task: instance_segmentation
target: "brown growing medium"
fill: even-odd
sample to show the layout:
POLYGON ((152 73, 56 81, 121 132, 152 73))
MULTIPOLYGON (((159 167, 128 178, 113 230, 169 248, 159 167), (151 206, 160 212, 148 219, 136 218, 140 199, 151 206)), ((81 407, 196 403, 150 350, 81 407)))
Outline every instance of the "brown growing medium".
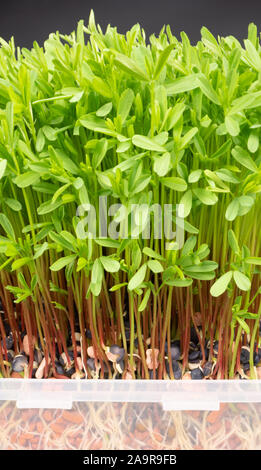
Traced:
POLYGON ((58 449, 73 450, 77 449, 88 450, 138 449, 149 450, 242 450, 261 449, 260 418, 261 408, 260 404, 222 404, 219 411, 162 412, 161 406, 154 404, 131 403, 111 404, 84 404, 80 403, 74 406, 72 410, 17 410, 11 402, 5 402, 0 409, 0 448, 12 450, 58 449))

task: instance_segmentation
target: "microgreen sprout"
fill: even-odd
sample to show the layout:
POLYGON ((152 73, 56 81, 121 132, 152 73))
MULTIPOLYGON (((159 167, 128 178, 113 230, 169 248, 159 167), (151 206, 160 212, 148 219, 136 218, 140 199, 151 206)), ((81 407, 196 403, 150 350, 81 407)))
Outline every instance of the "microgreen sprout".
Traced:
POLYGON ((170 378, 181 377, 180 368, 171 358, 173 341, 179 341, 183 373, 188 370, 189 351, 198 347, 200 362, 191 378, 203 378, 202 366, 209 361, 212 378, 233 378, 240 370, 240 348, 248 344, 250 348, 250 377, 256 378, 254 356, 259 346, 261 247, 260 227, 261 155, 260 142, 261 94, 261 49, 256 27, 251 23, 243 46, 232 36, 217 39, 203 26, 201 42, 193 46, 184 32, 179 41, 168 27, 147 39, 139 24, 123 35, 110 25, 104 32, 96 24, 91 11, 88 27, 80 20, 76 31, 69 35, 51 34, 42 48, 35 42, 31 50, 15 48, 14 41, 0 40, 0 261, 1 334, 0 364, 3 377, 11 376, 5 337, 8 324, 14 339, 14 351, 17 356, 22 350, 22 331, 28 335, 29 353, 27 376, 32 377, 35 349, 42 351, 45 359, 43 377, 59 377, 61 368, 77 377, 170 378), (175 224, 184 231, 184 244, 166 237, 175 224), (108 353, 112 346, 121 350, 121 363, 112 360, 108 353), (156 209, 170 208, 163 222, 157 215, 156 209), (182 223, 174 209, 178 205, 184 209, 182 223), (105 214, 100 198, 106 198, 110 212, 105 214), (84 237, 86 222, 95 235, 84 237), (130 228, 132 219, 136 222, 134 235, 130 228), (104 236, 100 221, 105 221, 106 232, 104 236), (57 366, 57 359, 62 355, 64 363, 57 366), (148 222, 150 226, 149 236, 144 236, 148 222), (218 343, 217 358, 214 350, 218 343))

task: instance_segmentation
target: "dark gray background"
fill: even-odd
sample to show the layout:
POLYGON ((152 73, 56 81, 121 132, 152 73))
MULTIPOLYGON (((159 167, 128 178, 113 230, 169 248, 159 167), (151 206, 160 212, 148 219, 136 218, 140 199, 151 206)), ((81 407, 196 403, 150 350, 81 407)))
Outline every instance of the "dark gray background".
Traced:
POLYGON ((83 19, 87 22, 91 8, 95 10, 96 21, 104 28, 108 23, 118 27, 119 32, 126 32, 134 23, 139 22, 144 28, 149 36, 152 32, 158 33, 163 24, 169 24, 177 37, 182 30, 186 31, 193 43, 200 39, 200 29, 202 25, 207 26, 214 34, 223 36, 231 33, 241 40, 247 36, 247 24, 252 21, 256 23, 260 32, 261 28, 261 0, 156 0, 69 0, 0 0, 0 36, 7 40, 13 35, 15 39, 16 45, 30 47, 36 39, 41 45, 51 32, 58 30, 62 33, 69 33, 74 30, 79 19, 83 19))

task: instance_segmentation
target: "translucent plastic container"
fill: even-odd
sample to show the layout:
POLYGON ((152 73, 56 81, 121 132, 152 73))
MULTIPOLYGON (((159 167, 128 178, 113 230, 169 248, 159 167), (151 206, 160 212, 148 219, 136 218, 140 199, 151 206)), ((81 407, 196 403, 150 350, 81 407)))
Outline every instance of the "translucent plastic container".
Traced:
POLYGON ((174 449, 261 449, 261 381, 159 381, 61 380, 38 380, 0 379, 0 449, 7 449, 118 449, 143 449, 147 450, 174 449))

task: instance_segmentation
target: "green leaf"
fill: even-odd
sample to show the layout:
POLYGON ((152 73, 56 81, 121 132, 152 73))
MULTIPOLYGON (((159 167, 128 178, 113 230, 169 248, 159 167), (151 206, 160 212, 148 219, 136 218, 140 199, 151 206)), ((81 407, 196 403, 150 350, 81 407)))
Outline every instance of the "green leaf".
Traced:
POLYGON ((160 261, 164 261, 166 259, 158 253, 152 249, 148 247, 144 247, 143 250, 143 254, 144 254, 150 257, 160 260, 160 261))
POLYGON ((216 173, 216 172, 206 169, 205 171, 204 169, 204 173, 208 180, 209 182, 209 179, 215 183, 216 187, 214 190, 216 191, 221 190, 225 192, 230 192, 230 190, 228 186, 223 182, 221 178, 220 179, 216 173))
POLYGON ((86 128, 95 132, 97 132, 113 136, 116 136, 117 134, 116 132, 110 129, 107 125, 105 120, 101 119, 93 114, 86 114, 79 119, 80 124, 86 128))
POLYGON ((59 259, 50 266, 50 269, 53 271, 58 271, 62 269, 66 266, 74 262, 76 258, 76 255, 73 255, 69 256, 63 257, 59 259))
POLYGON ((236 184, 240 183, 240 180, 234 176, 232 172, 231 171, 226 169, 227 168, 223 168, 216 170, 216 173, 219 178, 226 182, 234 183, 236 184))
POLYGON ((212 101, 218 105, 221 105, 220 100, 216 92, 213 88, 211 84, 208 80, 206 76, 200 73, 195 77, 195 81, 198 82, 200 88, 203 94, 206 95, 209 100, 212 101))
POLYGON ((230 117, 229 115, 225 117, 225 122, 226 128, 229 134, 234 137, 238 135, 240 132, 240 127, 238 121, 231 116, 230 117))
POLYGON ((57 134, 56 130, 55 130, 51 127, 47 125, 46 125, 42 127, 42 131, 47 139, 50 141, 55 141, 57 138, 57 134))
POLYGON ((103 138, 98 141, 96 145, 94 154, 93 155, 93 161, 92 159, 93 166, 95 169, 99 166, 106 154, 108 147, 108 143, 107 139, 103 138))
POLYGON ((94 296, 98 296, 100 293, 102 285, 103 273, 103 268, 99 258, 97 258, 94 262, 92 269, 91 280, 91 285, 90 287, 92 292, 94 296))
POLYGON ((44 222, 42 223, 29 225, 25 226, 22 230, 22 233, 27 233, 37 229, 40 228, 47 226, 52 226, 52 222, 44 222))
POLYGON ((205 280, 205 281, 214 279, 215 278, 215 274, 213 271, 207 272, 201 271, 203 272, 197 271, 192 271, 188 269, 184 269, 184 272, 192 278, 200 280, 205 280))
POLYGON ((248 149, 251 153, 255 153, 258 150, 259 146, 259 137, 257 133, 253 132, 251 132, 248 139, 247 144, 248 149))
POLYGON ((9 101, 6 106, 6 119, 8 126, 9 139, 11 143, 13 141, 14 123, 14 105, 12 101, 9 101))
POLYGON ((187 165, 185 165, 185 164, 181 162, 177 164, 177 172, 180 177, 186 180, 188 179, 188 170, 187 165))
POLYGON ((35 238, 35 242, 38 243, 42 241, 42 240, 46 238, 46 237, 49 233, 51 231, 52 225, 49 225, 49 226, 42 228, 37 234, 35 238))
POLYGON ((94 89, 97 93, 109 99, 112 98, 112 93, 111 89, 108 85, 103 79, 99 77, 95 77, 91 82, 94 89))
POLYGON ((206 45, 208 49, 211 49, 214 53, 219 55, 220 53, 219 46, 216 39, 206 27, 202 27, 201 30, 202 42, 206 45))
POLYGON ((218 264, 216 262, 210 261, 203 261, 203 262, 197 265, 193 265, 184 267, 184 271, 191 273, 204 273, 211 272, 217 269, 218 268, 218 264))
POLYGON ((62 193, 66 191, 69 186, 70 188, 71 183, 68 183, 60 187, 59 188, 54 194, 52 200, 53 203, 55 203, 55 202, 62 194, 62 193))
POLYGON ((164 177, 166 178, 161 178, 161 181, 163 185, 175 191, 182 191, 180 192, 186 191, 187 187, 187 185, 186 181, 181 178, 177 177, 164 177))
POLYGON ((248 38, 252 43, 255 46, 257 42, 257 27, 254 23, 250 23, 248 26, 248 38))
POLYGON ((82 270, 87 264, 87 260, 85 258, 81 257, 80 257, 77 262, 77 267, 76 271, 78 272, 82 270))
POLYGON ((227 220, 232 221, 237 217, 239 210, 239 203, 238 199, 234 199, 228 206, 226 210, 225 217, 227 220))
POLYGON ((189 183, 193 183, 197 182, 200 178, 202 174, 202 170, 200 169, 196 170, 195 170, 190 173, 188 179, 189 183))
POLYGON ((168 173, 170 165, 170 156, 169 152, 167 152, 162 155, 163 156, 155 157, 153 168, 154 172, 160 177, 162 177, 166 175, 168 173))
POLYGON ((243 195, 245 196, 240 196, 238 199, 239 204, 243 207, 247 207, 251 208, 253 205, 255 201, 254 200, 251 196, 249 196, 243 195))
POLYGON ((193 191, 189 190, 185 192, 181 198, 179 204, 183 204, 184 208, 184 212, 183 213, 185 219, 190 213, 192 206, 192 192, 193 191))
POLYGON ((14 182, 18 187, 23 188, 30 186, 31 186, 39 181, 39 179, 40 175, 34 172, 30 171, 27 172, 18 176, 14 179, 14 182))
POLYGON ((118 284, 113 286, 113 287, 110 288, 110 291, 113 292, 118 290, 127 285, 129 284, 126 282, 125 282, 118 284))
POLYGON ((134 100, 134 94, 132 90, 128 88, 122 93, 118 104, 117 115, 121 117, 121 121, 123 125, 128 116, 134 100))
POLYGON ((230 150, 231 144, 231 140, 227 140, 226 142, 219 147, 220 148, 209 157, 212 159, 217 159, 221 156, 223 155, 230 150))
POLYGON ((43 132, 42 129, 39 129, 37 136, 36 143, 36 149, 38 153, 42 152, 43 149, 45 144, 45 137, 43 132))
POLYGON ((96 173, 99 183, 101 186, 101 187, 105 189, 112 188, 112 184, 110 179, 108 175, 103 172, 96 171, 96 173))
POLYGON ((145 278, 147 268, 147 264, 143 264, 138 270, 130 280, 128 284, 128 289, 131 291, 135 289, 140 286, 143 282, 145 278))
POLYGON ((229 112, 229 115, 232 115, 241 111, 245 109, 249 109, 257 107, 259 104, 260 106, 259 101, 261 97, 261 93, 259 90, 258 92, 248 93, 244 94, 244 95, 237 98, 232 102, 232 106, 229 112))
POLYGON ((148 266, 151 271, 156 274, 157 273, 163 272, 163 268, 160 262, 156 260, 149 260, 148 262, 148 266))
POLYGON ((67 310, 63 305, 58 302, 54 301, 51 302, 54 304, 54 305, 56 309, 61 310, 65 312, 67 312, 67 310))
POLYGON ((175 47, 174 44, 171 44, 165 48, 160 54, 157 61, 154 72, 154 79, 157 79, 159 76, 168 59, 169 56, 174 47, 175 47))
POLYGON ((3 159, 0 159, 0 181, 4 175, 7 164, 7 160, 3 159))
POLYGON ((210 251, 210 250, 207 244, 201 244, 199 248, 196 253, 200 260, 201 260, 208 256, 208 255, 210 251))
POLYGON ((192 279, 185 278, 183 279, 173 279, 175 280, 171 281, 171 285, 177 287, 188 287, 192 285, 193 281, 192 279))
POLYGON ((75 252, 74 244, 69 241, 63 236, 52 231, 50 231, 49 235, 52 240, 58 245, 59 245, 64 249, 75 252))
POLYGON ((92 273, 91 282, 94 284, 101 281, 102 279, 103 274, 103 270, 101 262, 99 258, 95 259, 92 269, 92 273))
POLYGON ((153 140, 159 144, 160 145, 165 145, 167 143, 169 135, 167 131, 162 131, 164 132, 161 132, 153 137, 153 140))
POLYGON ((180 77, 167 84, 166 87, 167 94, 170 95, 180 94, 185 92, 190 91, 198 87, 199 87, 199 83, 196 80, 196 74, 192 74, 184 77, 180 77))
POLYGON ((141 135, 134 135, 132 138, 132 143, 136 146, 143 149, 151 151, 160 152, 165 152, 165 148, 162 146, 156 143, 155 141, 148 137, 141 135))
POLYGON ((178 101, 172 109, 171 107, 167 117, 166 124, 165 128, 169 131, 169 130, 173 129, 173 128, 180 119, 184 112, 185 108, 185 107, 184 103, 178 101))
POLYGON ((135 182, 135 187, 134 191, 132 191, 131 195, 134 195, 144 190, 148 185, 151 179, 151 176, 147 177, 144 175, 135 182))
MULTIPOLYGON (((130 149, 131 145, 131 141, 129 139, 128 141, 122 142, 118 145, 116 152, 118 153, 122 153, 126 152, 130 149)), ((126 161, 124 162, 121 163, 125 163, 129 164, 129 161, 126 161)))
POLYGON ((185 256, 192 252, 196 245, 197 239, 197 237, 195 236, 190 236, 186 241, 182 249, 182 256, 185 256))
POLYGON ((180 220, 180 219, 173 216, 173 221, 177 224, 175 225, 179 226, 182 230, 184 226, 184 229, 189 233, 194 234, 198 234, 199 232, 199 230, 191 224, 185 220, 180 220))
POLYGON ((112 109, 112 102, 109 102, 105 104, 96 111, 96 116, 99 117, 104 117, 110 113, 112 109))
POLYGON ((244 331, 248 334, 250 334, 250 329, 248 325, 245 320, 241 318, 238 316, 237 315, 236 319, 244 331))
POLYGON ((190 142, 197 133, 198 132, 198 128, 196 127, 194 127, 188 131, 180 140, 179 142, 179 146, 180 150, 184 149, 190 142))
POLYGON ((218 199, 218 197, 212 192, 206 189, 200 188, 196 188, 192 190, 195 195, 203 204, 208 205, 213 205, 217 203, 218 199))
POLYGON ((12 210, 16 211, 20 211, 22 208, 22 206, 20 202, 14 199, 10 198, 5 198, 5 202, 12 210))
POLYGON ((67 171, 73 174, 74 175, 78 175, 79 173, 79 169, 75 162, 62 150, 60 149, 55 149, 51 146, 48 146, 48 149, 50 156, 53 156, 55 160, 58 160, 61 167, 62 167, 67 171))
POLYGON ((99 245, 105 247, 118 249, 120 246, 120 242, 116 240, 110 239, 106 239, 100 238, 102 239, 97 239, 93 240, 99 245))
POLYGON ((120 264, 118 261, 108 257, 103 256, 99 258, 103 266, 106 271, 111 273, 118 272, 120 268, 120 264))
POLYGON ((85 184, 83 184, 78 191, 79 199, 81 204, 88 204, 90 202, 89 199, 88 192, 85 184))
POLYGON ((142 258, 142 256, 140 248, 138 243, 134 241, 132 248, 132 262, 131 267, 132 271, 136 271, 140 266, 142 258))
MULTIPOLYGON (((177 275, 177 270, 173 267, 175 266, 170 266, 165 269, 165 270, 162 277, 163 281, 163 283, 168 285, 172 285, 173 280, 175 279, 177 275)), ((183 277, 183 272, 182 275, 183 277)))
POLYGON ((254 161, 250 156, 246 150, 239 146, 237 146, 233 149, 232 150, 232 155, 235 159, 238 162, 243 166, 247 168, 251 171, 253 172, 257 172, 258 170, 256 165, 254 161))
POLYGON ((47 242, 46 242, 42 244, 39 248, 35 247, 35 252, 34 259, 38 259, 48 248, 49 246, 47 242))
POLYGON ((239 289, 246 291, 250 290, 251 286, 251 282, 247 276, 239 271, 235 271, 234 270, 233 275, 235 282, 239 289))
POLYGON ((22 258, 21 258, 17 260, 15 260, 12 264, 12 270, 14 271, 20 268, 26 264, 28 264, 31 260, 31 258, 29 257, 24 257, 22 258))
POLYGON ((238 254, 240 253, 240 249, 238 243, 238 242, 234 233, 232 229, 231 228, 228 232, 228 241, 231 248, 234 253, 238 254))
POLYGON ((147 81, 148 79, 147 75, 138 67, 135 61, 128 57, 122 54, 117 53, 114 60, 115 64, 119 66, 119 67, 127 73, 135 78, 140 80, 147 81))
POLYGON ((65 230, 62 230, 60 233, 60 234, 64 239, 70 243, 72 247, 75 246, 77 246, 77 241, 75 237, 69 232, 65 230))
POLYGON ((194 140, 193 142, 195 146, 197 151, 203 160, 204 158, 205 160, 207 153, 205 143, 203 139, 199 133, 198 133, 194 136, 194 140))
POLYGON ((138 311, 140 312, 144 311, 146 307, 151 293, 151 289, 148 289, 145 293, 145 294, 142 301, 139 306, 138 311))
POLYGON ((260 73, 261 71, 261 59, 256 49, 252 43, 249 39, 246 39, 244 42, 247 53, 247 56, 248 60, 253 68, 258 72, 260 73))
POLYGON ((29 288, 29 287, 26 282, 25 278, 22 272, 20 272, 17 274, 17 278, 20 284, 21 284, 23 289, 28 290, 29 288))
POLYGON ((37 162, 38 160, 38 159, 34 153, 32 151, 27 145, 24 141, 20 140, 18 142, 18 148, 22 154, 26 156, 33 162, 37 162))
POLYGON ((0 214, 0 224, 3 228, 5 232, 10 239, 15 240, 15 234, 12 226, 9 220, 5 214, 1 213, 0 214))
POLYGON ((230 271, 221 276, 212 286, 210 290, 210 292, 213 297, 217 297, 224 293, 226 290, 232 278, 234 272, 230 271))
POLYGON ((55 202, 52 202, 52 200, 50 200, 43 203, 38 207, 37 211, 39 215, 44 215, 53 211, 59 207, 61 206, 62 202, 59 200, 55 202))
POLYGON ((261 266, 261 257, 247 257, 245 260, 246 263, 250 264, 259 265, 261 266))

